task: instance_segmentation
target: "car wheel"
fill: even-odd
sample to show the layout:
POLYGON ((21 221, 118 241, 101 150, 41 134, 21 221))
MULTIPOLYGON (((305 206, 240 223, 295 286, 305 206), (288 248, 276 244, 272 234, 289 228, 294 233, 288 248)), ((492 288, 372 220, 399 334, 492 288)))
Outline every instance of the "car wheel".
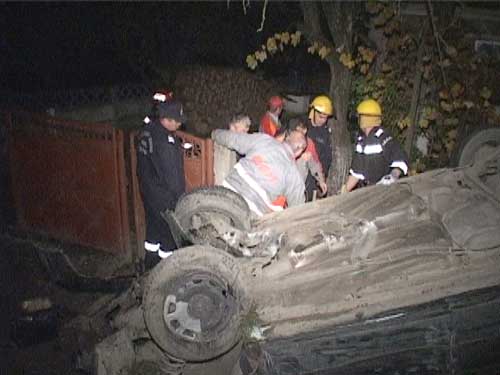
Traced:
POLYGON ((452 166, 456 166, 461 167, 469 165, 482 158, 482 157, 491 155, 495 148, 500 146, 500 127, 483 128, 483 127, 464 137, 457 148, 456 151, 452 157, 452 166))
POLYGON ((221 226, 225 228, 229 231, 233 228, 240 230, 247 231, 251 229, 250 216, 250 211, 246 202, 240 195, 232 191, 221 186, 217 186, 198 189, 184 195, 180 198, 176 206, 175 215, 179 223, 194 244, 209 244, 218 248, 226 248, 226 244, 221 240, 219 231, 221 226))
POLYGON ((170 257, 159 263, 150 273, 146 282, 143 299, 143 307, 146 326, 152 338, 164 351, 173 356, 191 362, 201 362, 215 358, 229 351, 239 342, 241 337, 240 318, 245 313, 247 304, 240 271, 236 259, 226 252, 207 246, 196 245, 178 250, 170 257))

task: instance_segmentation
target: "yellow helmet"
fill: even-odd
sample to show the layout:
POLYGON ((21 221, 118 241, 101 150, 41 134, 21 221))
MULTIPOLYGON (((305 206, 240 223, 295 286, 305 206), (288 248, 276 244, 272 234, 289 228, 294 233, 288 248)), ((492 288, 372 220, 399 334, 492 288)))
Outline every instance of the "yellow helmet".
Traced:
POLYGON ((377 116, 382 116, 382 111, 381 107, 378 102, 372 99, 368 99, 363 101, 357 106, 357 111, 358 115, 377 116))
POLYGON ((314 98, 310 105, 311 110, 313 109, 321 113, 330 116, 334 115, 333 114, 333 104, 329 97, 325 95, 321 95, 314 98))

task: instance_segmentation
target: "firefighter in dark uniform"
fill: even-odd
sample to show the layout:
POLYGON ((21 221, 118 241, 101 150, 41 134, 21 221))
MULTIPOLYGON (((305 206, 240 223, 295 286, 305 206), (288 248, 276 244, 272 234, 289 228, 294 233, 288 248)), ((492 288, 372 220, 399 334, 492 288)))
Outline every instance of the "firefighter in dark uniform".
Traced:
POLYGON ((360 131, 356 143, 349 176, 345 186, 342 189, 343 192, 350 191, 357 187, 366 186, 375 184, 390 185, 399 179, 401 175, 408 175, 408 158, 398 142, 381 126, 382 118, 382 111, 380 105, 373 99, 363 100, 358 106, 357 109, 360 131))
POLYGON ((178 199, 185 191, 185 184, 183 154, 183 144, 176 134, 176 130, 186 121, 182 106, 178 101, 171 100, 157 103, 156 108, 156 116, 144 126, 137 140, 137 172, 144 204, 146 220, 145 261, 146 270, 150 269, 162 259, 168 257, 176 248, 176 244, 165 220, 161 217, 161 213, 168 209, 174 210, 178 199))
MULTIPOLYGON (((329 97, 324 95, 321 95, 314 98, 310 105, 308 130, 307 135, 314 142, 322 167, 323 172, 326 178, 327 178, 332 161, 331 128, 327 122, 329 117, 333 116, 333 104, 329 97)), ((309 173, 306 180, 306 197, 307 201, 311 200, 313 196, 313 191, 317 189, 316 181, 310 173, 309 173)))

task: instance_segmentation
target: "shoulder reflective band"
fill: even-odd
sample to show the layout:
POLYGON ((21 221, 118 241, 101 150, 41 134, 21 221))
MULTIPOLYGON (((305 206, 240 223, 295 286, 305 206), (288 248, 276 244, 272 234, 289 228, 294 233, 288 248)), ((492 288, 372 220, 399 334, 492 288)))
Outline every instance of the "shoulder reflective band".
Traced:
POLYGON ((363 175, 359 173, 354 172, 351 168, 349 172, 353 177, 354 177, 358 179, 359 180, 363 180, 365 179, 364 175, 363 175))
POLYGON ((377 138, 381 136, 384 132, 383 129, 381 129, 381 128, 377 130, 375 134, 375 135, 377 138))
POLYGON ((392 168, 397 168, 401 169, 402 172, 406 175, 408 172, 408 168, 407 164, 403 161, 393 161, 391 165, 389 166, 392 168))
POLYGON ((160 243, 158 243, 154 244, 147 241, 144 242, 144 247, 146 251, 155 252, 157 252, 160 248, 160 243))
POLYGON ((167 97, 165 94, 159 93, 155 93, 153 97, 153 99, 157 101, 164 102, 166 101, 167 97))

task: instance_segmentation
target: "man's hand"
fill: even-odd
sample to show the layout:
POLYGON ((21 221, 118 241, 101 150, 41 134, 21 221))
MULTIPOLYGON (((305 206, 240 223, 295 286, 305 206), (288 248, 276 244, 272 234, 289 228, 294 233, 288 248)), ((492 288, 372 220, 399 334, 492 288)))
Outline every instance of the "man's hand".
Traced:
POLYGON ((321 195, 321 196, 325 196, 328 190, 328 188, 326 182, 320 182, 318 185, 320 189, 321 195))
POLYGON ((397 178, 391 174, 390 174, 383 176, 377 183, 377 185, 383 185, 387 186, 392 184, 397 181, 397 178))

